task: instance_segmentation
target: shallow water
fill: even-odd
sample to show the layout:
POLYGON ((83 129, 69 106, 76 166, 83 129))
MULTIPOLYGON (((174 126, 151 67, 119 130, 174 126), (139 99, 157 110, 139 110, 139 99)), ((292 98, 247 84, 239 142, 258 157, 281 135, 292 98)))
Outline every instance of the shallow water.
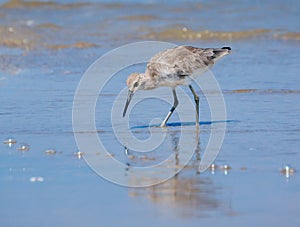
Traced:
MULTIPOLYGON (((298 226, 300 222, 298 217, 300 193, 299 169, 300 157, 300 106, 299 51, 299 2, 295 1, 232 1, 225 3, 217 1, 202 1, 198 3, 189 3, 178 1, 173 5, 151 2, 120 1, 115 3, 65 1, 46 3, 11 1, 0 7, 0 139, 14 138, 17 142, 10 147, 5 143, 0 144, 0 226, 76 225, 138 225, 143 224, 180 226, 185 225, 197 226, 201 224, 233 226, 247 225, 298 226), (198 46, 231 46, 233 53, 220 61, 212 69, 222 89, 227 108, 227 128, 224 143, 215 163, 218 167, 199 174, 197 167, 207 144, 211 127, 218 124, 204 124, 211 121, 209 107, 204 95, 200 95, 201 117, 199 146, 188 166, 177 175, 164 183, 151 187, 137 189, 118 186, 96 175, 82 158, 90 154, 85 151, 79 156, 72 129, 72 108, 74 95, 79 82, 86 69, 100 56, 110 50, 124 44, 151 39, 198 46), (297 170, 288 176, 280 171, 286 164, 297 170), (29 145, 29 151, 17 150, 23 145, 29 145), (55 154, 44 153, 50 149, 55 149, 55 154), (228 165, 232 168, 224 169, 223 165, 228 165)), ((171 118, 166 141, 159 150, 145 154, 130 151, 131 158, 126 156, 122 145, 116 142, 110 123, 110 109, 120 90, 124 88, 127 75, 133 70, 143 70, 143 64, 119 72, 100 95, 96 107, 96 133, 104 142, 116 159, 129 163, 131 167, 153 165, 176 153, 181 127, 175 123, 183 123, 183 129, 194 139, 196 134, 195 127, 188 124, 194 120, 194 113, 187 113, 190 122, 180 122, 177 114, 171 118)), ((130 127, 148 125, 154 117, 162 118, 171 107, 160 101, 148 99, 136 105, 130 118, 130 127)), ((166 170, 173 168, 175 173, 182 160, 174 158, 167 166, 158 168, 157 180, 164 175, 166 170)), ((132 129, 137 138, 144 139, 150 135, 147 128, 140 127, 132 129)), ((102 150, 92 153, 95 159, 110 159, 102 150)), ((124 168, 124 176, 134 183, 130 170, 124 168)), ((113 173, 117 170, 107 168, 113 173)))

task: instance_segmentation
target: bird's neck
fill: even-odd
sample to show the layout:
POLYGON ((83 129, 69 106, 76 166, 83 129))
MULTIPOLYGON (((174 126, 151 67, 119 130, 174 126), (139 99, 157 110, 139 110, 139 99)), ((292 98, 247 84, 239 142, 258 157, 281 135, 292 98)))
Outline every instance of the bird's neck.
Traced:
POLYGON ((157 81, 152 77, 147 74, 147 72, 145 73, 141 73, 140 76, 140 84, 141 84, 139 89, 142 90, 148 90, 153 89, 157 87, 157 81))

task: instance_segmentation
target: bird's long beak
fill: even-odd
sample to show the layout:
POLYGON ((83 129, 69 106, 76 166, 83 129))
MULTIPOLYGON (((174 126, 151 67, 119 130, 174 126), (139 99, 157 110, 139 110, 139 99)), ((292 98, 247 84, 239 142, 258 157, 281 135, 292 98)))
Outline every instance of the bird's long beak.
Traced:
POLYGON ((134 93, 133 91, 129 90, 128 89, 128 94, 126 103, 124 109, 123 114, 123 118, 125 116, 127 109, 131 100, 134 93))

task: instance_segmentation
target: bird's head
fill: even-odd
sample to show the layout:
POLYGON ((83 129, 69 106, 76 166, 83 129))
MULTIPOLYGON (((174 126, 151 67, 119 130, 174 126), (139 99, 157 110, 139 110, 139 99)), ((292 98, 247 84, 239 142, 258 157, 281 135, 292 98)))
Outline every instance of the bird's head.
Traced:
POLYGON ((126 82, 129 90, 130 91, 134 93, 137 89, 138 90, 141 84, 140 81, 141 81, 141 77, 139 73, 133 73, 129 75, 126 82))
POLYGON ((135 92, 140 88, 141 84, 141 74, 137 73, 133 73, 131 74, 130 74, 126 82, 128 87, 128 94, 126 103, 124 109, 123 113, 123 117, 125 116, 127 109, 134 93, 135 92))

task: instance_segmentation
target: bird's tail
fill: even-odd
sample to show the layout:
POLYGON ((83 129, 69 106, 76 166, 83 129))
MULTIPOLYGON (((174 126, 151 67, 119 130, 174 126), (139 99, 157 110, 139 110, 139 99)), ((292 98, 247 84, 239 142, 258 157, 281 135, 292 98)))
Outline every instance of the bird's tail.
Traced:
POLYGON ((215 62, 224 56, 231 53, 231 48, 229 47, 223 47, 221 48, 216 48, 212 49, 213 55, 212 53, 211 59, 215 60, 213 61, 215 62))
POLYGON ((231 48, 229 47, 222 47, 221 49, 227 50, 231 51, 231 48))

